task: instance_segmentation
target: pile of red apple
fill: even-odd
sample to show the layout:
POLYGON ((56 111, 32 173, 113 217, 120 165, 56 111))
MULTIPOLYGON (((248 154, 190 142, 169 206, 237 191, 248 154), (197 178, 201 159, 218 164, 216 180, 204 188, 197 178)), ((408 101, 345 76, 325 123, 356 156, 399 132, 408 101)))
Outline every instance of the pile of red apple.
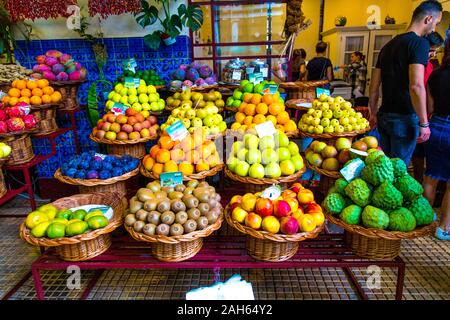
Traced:
POLYGON ((35 129, 37 126, 37 121, 34 115, 28 114, 22 106, 23 103, 19 103, 12 107, 0 108, 0 134, 25 131, 35 129))
POLYGON ((287 235, 292 235, 301 232, 311 232, 324 223, 324 216, 321 206, 314 201, 314 195, 312 191, 303 187, 300 183, 295 183, 288 189, 284 190, 276 200, 272 200, 268 198, 261 197, 262 193, 248 193, 242 196, 237 195, 232 198, 229 204, 232 219, 248 227, 256 230, 260 230, 275 234, 280 233, 287 235))
POLYGON ((114 113, 107 113, 97 122, 97 126, 93 130, 92 135, 98 139, 115 140, 137 140, 143 138, 157 137, 159 126, 157 123, 157 118, 154 116, 148 115, 142 112, 138 112, 131 108, 127 108, 124 114, 115 115, 114 113))

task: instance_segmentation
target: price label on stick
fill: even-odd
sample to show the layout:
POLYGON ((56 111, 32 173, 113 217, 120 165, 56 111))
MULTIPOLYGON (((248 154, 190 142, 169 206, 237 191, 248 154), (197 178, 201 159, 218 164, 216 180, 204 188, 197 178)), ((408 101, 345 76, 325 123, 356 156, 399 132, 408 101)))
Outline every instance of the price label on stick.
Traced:
POLYGON ((266 121, 266 122, 256 125, 255 128, 260 139, 261 138, 267 136, 273 136, 276 132, 276 130, 272 122, 270 121, 266 121))
POLYGON ((166 173, 161 173, 160 178, 160 183, 161 187, 174 187, 179 184, 183 184, 183 176, 182 172, 164 172, 166 173))
POLYGON ((127 77, 126 76, 124 86, 127 88, 135 88, 139 87, 140 83, 140 79, 139 78, 135 78, 127 77))
POLYGON ((99 153, 95 153, 94 156, 94 158, 98 158, 102 160, 103 160, 105 159, 107 155, 99 153))
POLYGON ((328 96, 332 95, 331 94, 330 90, 322 88, 318 88, 320 87, 316 88, 316 97, 320 97, 323 93, 324 94, 328 96))
POLYGON ((173 125, 169 126, 166 130, 167 134, 169 135, 172 140, 178 140, 180 141, 184 139, 189 133, 181 121, 176 121, 173 125))
POLYGON ((345 179, 349 182, 353 181, 355 178, 359 177, 362 171, 365 167, 365 166, 364 162, 360 159, 359 158, 352 160, 350 163, 340 170, 340 172, 345 179))
POLYGON ((137 63, 135 59, 133 58, 125 60, 122 63, 124 70, 129 70, 135 73, 137 65, 137 63))
POLYGON ((128 109, 128 106, 125 105, 120 103, 114 103, 111 109, 111 110, 115 115, 124 114, 125 114, 126 109, 128 109))
POLYGON ((272 95, 277 93, 278 89, 278 85, 274 84, 265 84, 263 88, 263 94, 270 94, 272 95))
POLYGON ((280 197, 282 192, 281 189, 282 188, 278 185, 274 185, 270 187, 269 187, 262 191, 261 196, 263 198, 267 198, 273 201, 280 197))

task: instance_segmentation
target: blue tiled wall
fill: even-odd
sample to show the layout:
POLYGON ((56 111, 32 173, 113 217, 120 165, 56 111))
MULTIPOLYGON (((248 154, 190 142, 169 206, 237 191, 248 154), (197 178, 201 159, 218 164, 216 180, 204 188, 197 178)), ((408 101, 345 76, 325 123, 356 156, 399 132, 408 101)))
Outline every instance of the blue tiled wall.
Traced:
MULTIPOLYGON (((190 63, 190 52, 189 47, 190 39, 186 36, 179 36, 176 43, 171 46, 161 46, 157 52, 146 48, 142 38, 108 38, 104 39, 108 54, 108 61, 104 68, 105 79, 112 82, 123 72, 121 64, 124 59, 134 57, 140 69, 154 69, 165 81, 169 80, 169 73, 181 64, 190 63)), ((78 99, 80 104, 86 104, 88 89, 92 82, 99 79, 99 71, 95 61, 93 50, 89 42, 81 39, 58 39, 50 40, 17 41, 18 48, 15 53, 18 61, 24 66, 30 68, 35 64, 35 56, 43 54, 48 50, 55 49, 71 55, 86 68, 88 72, 87 81, 79 88, 78 99)), ((72 132, 68 132, 56 140, 58 146, 57 155, 38 166, 39 177, 51 178, 63 160, 76 152, 72 132)), ((76 117, 77 129, 77 135, 81 149, 81 151, 92 150, 98 151, 98 145, 89 139, 91 128, 88 122, 85 112, 79 112, 76 117)), ((34 138, 33 145, 36 154, 47 154, 52 151, 49 142, 44 139, 40 140, 34 138)), ((58 119, 59 127, 70 127, 70 121, 68 117, 58 119)), ((103 105, 98 107, 102 109, 103 105)))

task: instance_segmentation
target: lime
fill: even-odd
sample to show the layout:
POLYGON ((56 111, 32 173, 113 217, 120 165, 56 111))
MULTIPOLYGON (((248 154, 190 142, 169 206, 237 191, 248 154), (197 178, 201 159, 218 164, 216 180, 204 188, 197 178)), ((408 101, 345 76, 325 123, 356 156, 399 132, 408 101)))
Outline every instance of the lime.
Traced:
POLYGON ((102 216, 92 216, 87 220, 90 229, 97 229, 102 228, 108 225, 108 220, 106 217, 102 216))
POLYGON ((67 236, 73 236, 81 234, 85 232, 88 228, 88 223, 84 221, 75 221, 77 222, 69 223, 67 226, 65 231, 67 236))
POLYGON ((249 82, 249 80, 245 80, 247 79, 243 80, 240 82, 240 87, 241 89, 245 87, 245 84, 246 86, 249 82))
POLYGON ((64 224, 60 223, 51 223, 48 227, 46 231, 47 237, 52 238, 50 239, 61 238, 65 236, 65 231, 66 227, 64 224))
POLYGON ((74 219, 78 219, 83 220, 87 213, 85 210, 81 209, 74 211, 70 216, 70 220, 74 219))
POLYGON ((71 214, 72 214, 72 211, 68 209, 64 209, 66 210, 63 210, 59 212, 55 215, 55 218, 60 218, 69 219, 71 214))
POLYGON ((66 225, 68 224, 69 220, 65 218, 61 217, 60 218, 56 218, 51 221, 53 223, 60 223, 66 225))
POLYGON ((227 100, 226 104, 227 106, 231 106, 233 104, 234 100, 232 97, 229 97, 227 100))
POLYGON ((232 106, 232 107, 237 108, 239 108, 241 104, 241 101, 239 100, 234 100, 232 106))
POLYGON ((233 99, 237 100, 241 100, 243 93, 241 91, 237 90, 235 90, 233 94, 233 99))
POLYGON ((58 209, 54 206, 51 204, 47 204, 38 208, 38 211, 45 212, 50 220, 52 220, 58 212, 58 209))
POLYGON ((40 238, 40 237, 44 237, 46 234, 47 229, 50 224, 50 222, 46 221, 44 222, 42 222, 37 225, 31 230, 31 234, 35 237, 40 238))
POLYGON ((253 83, 248 83, 244 86, 243 91, 247 93, 252 93, 254 88, 254 87, 253 83))
POLYGON ((91 217, 98 216, 103 216, 103 214, 100 210, 97 210, 90 212, 84 217, 84 221, 88 221, 91 217))
POLYGON ((49 220, 48 216, 45 212, 37 211, 32 211, 27 217, 25 222, 26 226, 30 229, 32 229, 39 224, 39 223, 44 222, 49 220))

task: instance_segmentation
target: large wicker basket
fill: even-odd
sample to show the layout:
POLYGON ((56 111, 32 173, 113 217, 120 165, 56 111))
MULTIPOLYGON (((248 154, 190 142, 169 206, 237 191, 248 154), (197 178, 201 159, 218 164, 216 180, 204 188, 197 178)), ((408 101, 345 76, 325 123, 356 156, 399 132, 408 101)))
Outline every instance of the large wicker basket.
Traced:
MULTIPOLYGON (((190 175, 183 175, 183 181, 198 180, 203 180, 207 178, 208 177, 214 176, 221 171, 225 166, 224 164, 220 164, 210 169, 210 170, 190 175)), ((160 177, 152 172, 147 171, 142 165, 139 172, 144 176, 153 180, 158 180, 160 177)))
POLYGON ((120 195, 125 196, 127 192, 126 187, 126 181, 132 177, 136 176, 139 172, 139 168, 138 168, 121 176, 115 177, 108 179, 104 180, 100 179, 79 179, 63 176, 60 169, 55 172, 54 177, 60 181, 67 184, 74 185, 78 186, 80 193, 85 194, 85 193, 102 192, 116 192, 120 195))
POLYGON ((351 140, 356 136, 363 134, 371 130, 369 126, 368 128, 367 128, 363 130, 350 132, 337 133, 329 134, 325 133, 321 134, 313 134, 299 130, 299 136, 302 138, 311 138, 315 140, 326 139, 330 139, 332 140, 337 139, 341 137, 349 138, 351 140))
POLYGON ((7 162, 7 158, 4 158, 0 159, 0 198, 2 198, 7 192, 6 182, 3 173, 2 166, 7 162))
POLYGON ((364 258, 378 260, 392 260, 399 256, 401 249, 401 240, 406 239, 412 239, 429 235, 433 232, 436 226, 437 222, 433 222, 432 224, 418 228, 413 231, 409 232, 389 231, 364 227, 357 225, 351 225, 347 224, 340 219, 328 213, 325 213, 327 219, 334 224, 343 228, 346 232, 346 240, 349 245, 356 254, 364 258))
POLYGON ((77 100, 77 96, 78 90, 80 86, 85 80, 79 81, 51 81, 50 85, 54 87, 61 93, 62 97, 60 106, 60 110, 70 111, 76 109, 78 106, 77 100))
POLYGON ((289 259, 297 253, 299 246, 299 242, 308 239, 313 239, 317 237, 324 227, 324 223, 311 232, 306 232, 298 233, 293 235, 275 234, 264 231, 255 230, 239 223, 239 222, 233 220, 228 205, 225 209, 225 217, 228 224, 240 232, 247 235, 246 244, 248 254, 257 260, 276 262, 284 261, 289 259))
POLYGON ((312 100, 316 98, 316 94, 315 89, 318 87, 328 84, 328 80, 322 80, 320 81, 314 81, 296 82, 292 82, 280 83, 279 87, 286 91, 288 100, 293 99, 305 99, 312 100))
POLYGON ((30 113, 34 115, 36 119, 39 124, 39 130, 38 134, 41 135, 49 134, 58 130, 58 126, 56 122, 56 110, 59 105, 53 104, 44 104, 46 105, 32 106, 30 108, 30 113))
MULTIPOLYGON (((214 89, 218 88, 219 86, 218 84, 214 84, 214 85, 203 86, 197 87, 192 87, 191 86, 190 91, 195 92, 205 92, 214 89)), ((178 92, 182 92, 183 91, 180 87, 179 89, 170 88, 169 91, 174 93, 178 92)))
POLYGON ((201 250, 203 242, 203 238, 207 237, 220 228, 223 221, 223 212, 215 223, 202 230, 195 231, 181 236, 170 236, 157 235, 151 236, 135 232, 133 228, 125 225, 126 229, 134 239, 138 241, 149 242, 151 243, 151 249, 154 257, 161 261, 170 262, 177 262, 186 260, 196 255, 201 250))
MULTIPOLYGON (((0 136, 0 140, 6 143, 10 146, 12 150, 8 160, 6 163, 8 165, 18 165, 26 163, 32 160, 35 156, 32 146, 32 142, 30 137, 30 133, 18 133, 16 134, 11 133, 5 134, 0 136)), ((36 130, 29 132, 37 132, 37 128, 36 130)))
POLYGON ((108 145, 108 153, 114 155, 120 156, 128 154, 133 157, 141 159, 146 155, 145 143, 151 140, 155 140, 158 136, 143 138, 136 140, 114 140, 100 139, 92 135, 92 132, 89 138, 95 142, 108 145))
POLYGON ((111 246, 111 238, 110 233, 123 224, 123 215, 125 208, 120 195, 114 192, 105 193, 81 194, 59 199, 51 204, 60 209, 67 209, 90 204, 97 204, 106 205, 112 207, 114 212, 112 218, 106 227, 72 237, 67 237, 55 239, 41 238, 36 238, 31 235, 31 231, 25 226, 25 222, 20 225, 20 235, 22 239, 34 246, 47 247, 55 247, 56 252, 62 260, 71 261, 82 261, 91 259, 105 252, 111 246))
POLYGON ((338 179, 342 176, 341 175, 339 171, 336 171, 326 170, 322 168, 320 168, 316 166, 311 165, 307 160, 306 162, 306 166, 310 169, 318 173, 322 176, 326 176, 331 178, 338 179))

